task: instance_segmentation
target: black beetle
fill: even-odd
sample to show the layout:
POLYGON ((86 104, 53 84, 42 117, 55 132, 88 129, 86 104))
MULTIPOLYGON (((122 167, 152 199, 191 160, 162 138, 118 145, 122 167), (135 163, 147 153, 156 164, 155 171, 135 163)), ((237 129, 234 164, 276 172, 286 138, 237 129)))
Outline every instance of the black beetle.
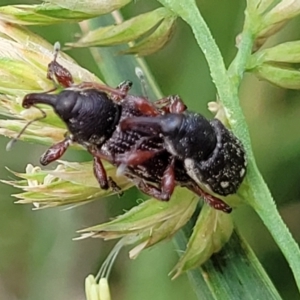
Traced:
POLYGON ((103 159, 118 167, 124 174, 134 182, 141 191, 155 198, 166 201, 170 199, 176 185, 184 186, 201 196, 212 206, 227 213, 231 211, 231 207, 218 198, 211 195, 198 186, 194 179, 189 176, 183 166, 184 160, 176 158, 165 147, 163 139, 150 130, 144 134, 138 130, 121 130, 119 125, 122 120, 127 120, 131 117, 150 117, 156 120, 156 116, 162 115, 167 116, 174 110, 185 109, 185 105, 175 97, 170 96, 151 103, 147 98, 130 95, 128 91, 131 86, 131 82, 125 81, 116 88, 92 82, 83 82, 77 86, 73 82, 72 75, 56 61, 56 55, 53 61, 49 64, 47 77, 65 88, 59 94, 43 93, 32 93, 25 96, 23 102, 23 108, 29 108, 38 104, 46 104, 52 106, 57 115, 63 120, 68 129, 68 134, 64 140, 50 147, 41 157, 41 164, 46 165, 62 156, 71 143, 75 142, 86 148, 92 155, 94 159, 94 173, 102 189, 111 188, 120 193, 120 189, 112 179, 107 177, 106 173, 101 161, 103 159))
MULTIPOLYGON (((246 174, 247 161, 245 151, 241 143, 234 134, 223 125, 217 118, 210 121, 200 114, 188 111, 183 105, 177 105, 170 113, 153 117, 144 117, 146 116, 128 118, 122 121, 120 125, 122 130, 132 130, 141 132, 145 134, 151 133, 162 137, 164 141, 164 148, 177 159, 184 163, 184 167, 189 176, 195 180, 199 186, 219 195, 224 196, 236 193, 246 174)), ((176 101, 180 102, 179 96, 176 101)))

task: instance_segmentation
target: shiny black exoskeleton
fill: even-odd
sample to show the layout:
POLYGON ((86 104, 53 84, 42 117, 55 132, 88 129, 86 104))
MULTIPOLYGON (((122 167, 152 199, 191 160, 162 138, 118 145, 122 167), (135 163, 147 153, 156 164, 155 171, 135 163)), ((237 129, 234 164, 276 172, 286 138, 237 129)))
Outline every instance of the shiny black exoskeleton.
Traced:
POLYGON ((153 132, 153 134, 162 136, 164 140, 164 148, 177 159, 183 162, 186 172, 197 182, 199 186, 204 187, 213 192, 220 195, 225 196, 236 193, 245 176, 246 172, 247 161, 244 148, 241 143, 220 121, 216 119, 209 121, 200 114, 187 111, 181 109, 176 112, 149 118, 150 117, 141 117, 129 118, 121 122, 121 127, 124 131, 130 129, 145 133, 153 132))
POLYGON ((126 158, 126 165, 123 173, 134 181, 143 192, 162 200, 169 200, 176 183, 189 188, 203 196, 197 186, 185 172, 181 161, 173 159, 171 155, 163 148, 163 140, 158 137, 154 137, 131 130, 121 131, 119 127, 119 122, 129 117, 146 115, 142 110, 149 105, 152 109, 152 104, 143 98, 128 95, 121 99, 113 101, 107 93, 94 88, 85 89, 81 86, 63 90, 60 94, 37 93, 26 95, 23 101, 23 106, 27 108, 37 104, 46 104, 52 106, 57 115, 64 121, 68 129, 69 135, 61 142, 50 147, 41 157, 41 162, 44 166, 61 157, 71 143, 75 142, 84 146, 94 157, 94 173, 102 188, 116 188, 117 184, 106 178, 106 173, 101 161, 101 158, 117 166, 123 164, 119 159, 128 153, 134 153, 126 158), (151 183, 159 184, 159 187, 152 185, 151 183))
POLYGON ((26 96, 23 102, 23 107, 27 108, 35 104, 46 104, 52 106, 55 112, 66 125, 73 141, 87 146, 91 144, 100 147, 105 141, 111 137, 119 121, 121 114, 121 106, 115 103, 109 99, 106 93, 93 89, 79 90, 73 89, 67 89, 58 94, 50 94, 44 93, 30 94, 26 96))
POLYGON ((35 93, 26 95, 23 101, 23 107, 27 108, 41 104, 46 104, 52 106, 57 115, 63 120, 68 129, 68 134, 64 140, 50 147, 41 157, 41 162, 44 166, 60 158, 67 149, 71 143, 75 142, 85 147, 92 155, 94 159, 94 173, 102 189, 111 188, 120 193, 117 183, 107 176, 101 160, 105 160, 118 167, 118 170, 132 180, 140 190, 151 196, 164 201, 168 200, 172 194, 176 185, 185 186, 202 197, 212 206, 225 212, 230 212, 231 208, 221 200, 205 192, 186 171, 184 167, 185 161, 178 156, 173 154, 165 144, 166 139, 161 137, 150 128, 145 132, 130 129, 121 130, 120 123, 131 118, 150 117, 156 120, 156 116, 167 116, 176 109, 186 107, 175 97, 169 97, 161 99, 153 103, 149 102, 146 98, 134 96, 127 93, 131 85, 131 82, 124 82, 115 89, 104 85, 91 82, 85 82, 74 86, 71 74, 54 60, 49 65, 48 77, 66 88, 58 94, 44 93, 35 93))

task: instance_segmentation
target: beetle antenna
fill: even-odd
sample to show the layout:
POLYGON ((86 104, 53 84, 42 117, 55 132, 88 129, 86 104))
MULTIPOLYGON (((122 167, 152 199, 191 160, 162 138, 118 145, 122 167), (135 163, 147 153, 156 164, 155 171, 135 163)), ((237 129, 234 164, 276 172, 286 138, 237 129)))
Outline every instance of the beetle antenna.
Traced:
POLYGON ((42 116, 36 118, 28 122, 18 134, 17 136, 9 141, 6 147, 6 151, 10 151, 12 147, 15 143, 22 135, 29 126, 33 123, 37 121, 39 121, 45 118, 46 118, 47 115, 45 111, 44 111, 40 108, 34 105, 31 105, 40 111, 42 115, 42 116))
POLYGON ((142 91, 142 95, 146 98, 150 98, 148 96, 148 85, 146 81, 144 73, 142 69, 138 67, 136 67, 135 70, 136 75, 139 79, 141 84, 142 91))

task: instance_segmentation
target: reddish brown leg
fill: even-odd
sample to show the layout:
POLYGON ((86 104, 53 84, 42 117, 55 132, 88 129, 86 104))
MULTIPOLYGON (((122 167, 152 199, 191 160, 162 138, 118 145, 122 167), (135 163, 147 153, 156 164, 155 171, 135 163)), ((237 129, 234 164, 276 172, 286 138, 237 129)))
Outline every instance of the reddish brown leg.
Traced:
POLYGON ((60 46, 57 42, 54 47, 55 52, 53 60, 48 64, 47 78, 53 81, 55 87, 54 91, 56 89, 57 85, 60 85, 64 87, 68 87, 72 86, 74 82, 71 73, 65 68, 57 62, 57 58, 60 48, 60 46))
MULTIPOLYGON (((173 193, 175 186, 175 176, 174 165, 174 161, 172 160, 171 164, 167 167, 162 178, 162 180, 160 188, 157 187, 149 183, 148 183, 141 179, 137 180, 133 180, 139 190, 148 195, 159 200, 165 201, 169 201, 170 198, 173 193)), ((128 177, 133 177, 129 175, 128 175, 128 177)))
POLYGON ((79 89, 95 89, 99 91, 107 93, 113 101, 118 102, 119 102, 125 98, 132 85, 132 82, 128 81, 124 81, 115 88, 113 88, 104 84, 93 82, 83 82, 75 86, 79 89))
POLYGON ((148 99, 143 97, 130 95, 126 95, 128 96, 122 101, 126 101, 126 102, 131 104, 136 110, 140 111, 143 115, 148 116, 156 116, 160 114, 160 111, 158 107, 156 107, 154 103, 149 101, 148 99))
POLYGON ((226 213, 230 213, 232 210, 232 208, 222 200, 218 198, 211 195, 203 190, 195 183, 188 186, 186 187, 188 188, 192 191, 198 195, 206 201, 210 206, 217 210, 220 210, 226 213))
POLYGON ((116 89, 117 90, 123 93, 126 96, 121 97, 115 94, 111 93, 112 100, 119 102, 124 99, 127 95, 132 86, 132 82, 127 80, 128 81, 124 81, 117 86, 116 89))
POLYGON ((172 159, 170 164, 166 169, 164 172, 162 179, 161 188, 163 194, 168 195, 168 201, 174 191, 176 183, 175 182, 175 176, 174 163, 175 163, 174 159, 172 159))
POLYGON ((111 162, 112 158, 104 155, 96 149, 90 148, 88 148, 88 150, 93 156, 94 161, 93 168, 94 174, 101 188, 107 190, 110 186, 114 192, 118 193, 120 197, 123 193, 120 187, 115 183, 111 177, 107 177, 106 171, 102 163, 101 159, 104 159, 111 162))
POLYGON ((170 96, 160 99, 154 102, 151 102, 147 99, 143 97, 138 97, 130 95, 128 95, 124 100, 124 101, 131 102, 137 110, 138 110, 145 116, 156 116, 160 114, 162 113, 160 112, 169 113, 180 113, 184 112, 187 108, 180 97, 178 95, 170 96))
POLYGON ((93 168, 94 174, 101 188, 106 190, 109 188, 109 184, 107 176, 106 171, 104 168, 100 158, 94 156, 94 161, 93 168))
POLYGON ((164 150, 163 149, 161 150, 153 150, 149 151, 143 150, 134 150, 126 152, 122 154, 119 154, 114 157, 114 163, 120 164, 124 164, 134 166, 142 164, 146 161, 152 158, 157 154, 164 150))
POLYGON ((94 82, 83 82, 75 86, 79 89, 96 89, 103 92, 110 94, 113 98, 116 97, 116 99, 122 99, 126 97, 127 93, 122 90, 115 88, 113 88, 103 84, 94 82))
POLYGON ((128 96, 128 92, 132 86, 132 82, 128 81, 124 81, 117 86, 117 89, 121 91, 125 94, 126 94, 126 97, 120 98, 114 98, 117 96, 113 95, 112 94, 114 102, 115 101, 120 101, 122 100, 131 103, 134 107, 145 115, 155 116, 159 114, 159 111, 158 111, 156 106, 145 97, 129 95, 128 96))
POLYGON ((137 188, 143 192, 144 193, 150 196, 159 200, 165 201, 169 201, 171 195, 167 193, 162 192, 162 190, 155 186, 151 184, 147 183, 143 180, 140 180, 139 183, 136 184, 137 188))
POLYGON ((63 87, 69 87, 73 85, 73 79, 71 73, 65 68, 61 65, 55 60, 54 60, 48 64, 48 68, 47 77, 48 79, 52 80, 55 86, 60 85, 63 87))
POLYGON ((95 156, 99 158, 99 159, 103 159, 111 163, 113 163, 113 157, 111 155, 107 155, 102 153, 101 150, 98 149, 94 147, 88 147, 87 150, 93 155, 91 156, 95 156))
POLYGON ((187 107, 184 103, 182 99, 177 95, 173 96, 169 96, 171 97, 171 103, 169 107, 169 112, 172 113, 180 113, 184 112, 187 108, 187 107))
POLYGON ((72 141, 71 140, 68 136, 66 139, 58 143, 51 146, 40 158, 40 163, 45 166, 54 161, 60 158, 65 152, 70 145, 72 141))
POLYGON ((166 113, 180 113, 184 112, 187 108, 182 99, 177 95, 171 95, 166 97, 155 101, 154 104, 156 106, 160 108, 166 113))

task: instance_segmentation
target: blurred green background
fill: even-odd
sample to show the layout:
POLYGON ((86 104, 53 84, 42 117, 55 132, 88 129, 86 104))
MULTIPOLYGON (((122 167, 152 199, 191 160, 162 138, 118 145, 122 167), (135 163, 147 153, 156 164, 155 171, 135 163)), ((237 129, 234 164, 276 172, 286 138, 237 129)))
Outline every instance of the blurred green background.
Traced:
MULTIPOLYGON (((95 239, 72 241, 79 229, 100 223, 121 213, 135 204, 140 195, 137 191, 128 192, 120 199, 111 197, 69 210, 60 208, 32 211, 32 207, 14 204, 15 199, 10 195, 19 192, 1 183, 0 212, 0 299, 45 300, 84 299, 84 278, 91 273, 96 274, 100 266, 114 244, 95 239)), ((241 101, 249 126, 255 153, 259 167, 276 200, 281 214, 296 240, 300 241, 300 113, 300 92, 278 88, 259 80, 250 74, 246 74, 241 90, 241 101)), ((179 21, 173 38, 166 48, 146 59, 164 94, 180 94, 190 108, 211 117, 207 109, 207 102, 215 100, 215 89, 211 81, 208 68, 202 53, 197 46, 187 25, 179 21)), ((158 300, 181 299, 192 300, 196 299, 185 275, 174 281, 169 280, 168 273, 176 263, 178 257, 171 241, 162 243, 150 250, 145 251, 134 261, 129 261, 126 249, 121 252, 112 271, 110 282, 113 299, 123 300, 154 299, 158 300)), ((268 232, 254 212, 249 207, 242 207, 232 213, 237 225, 252 247, 284 299, 300 299, 288 266, 268 232)), ((199 0, 198 4, 220 48, 227 66, 236 54, 235 44, 235 36, 241 31, 245 1, 234 0, 212 1, 199 0)), ((28 162, 38 165, 39 157, 46 148, 20 142, 9 152, 4 151, 8 139, 0 136, 0 179, 10 179, 11 175, 4 167, 23 172, 28 162)), ((52 43, 58 40, 62 43, 74 40, 75 34, 80 32, 76 24, 46 27, 30 27, 33 31, 40 34, 52 43)), ((289 23, 280 33, 270 39, 266 46, 271 46, 280 42, 300 39, 300 17, 289 23)), ((159 5, 154 1, 134 1, 122 10, 126 18, 151 9, 159 5)), ((68 51, 81 65, 100 75, 88 51, 83 49, 68 51)), ((76 160, 86 160, 90 157, 82 152, 69 151, 63 159, 76 160)), ((26 1, 0 1, 0 5, 23 3, 26 1)))

